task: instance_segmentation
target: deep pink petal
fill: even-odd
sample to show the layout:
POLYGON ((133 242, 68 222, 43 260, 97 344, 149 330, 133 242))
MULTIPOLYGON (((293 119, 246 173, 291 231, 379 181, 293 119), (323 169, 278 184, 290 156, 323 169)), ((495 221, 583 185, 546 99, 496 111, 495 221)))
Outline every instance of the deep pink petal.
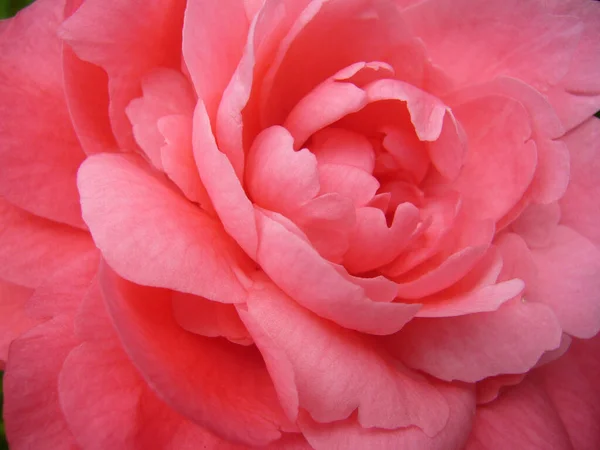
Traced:
POLYGON ((270 339, 269 344, 283 350, 292 368, 293 381, 297 387, 300 407, 308 411, 317 422, 330 422, 347 418, 358 407, 358 421, 365 427, 395 428, 415 425, 423 429, 427 435, 433 436, 443 429, 448 419, 448 407, 444 398, 427 380, 403 367, 399 362, 388 361, 380 356, 356 334, 331 324, 304 309, 271 283, 256 283, 248 301, 248 314, 270 339))
POLYGON ((416 319, 409 323, 397 334, 389 338, 390 350, 409 366, 424 371, 444 380, 457 380, 473 382, 499 374, 522 373, 533 367, 544 351, 557 348, 560 344, 562 331, 555 316, 550 308, 538 303, 516 300, 505 304, 495 311, 440 319, 416 319))
POLYGON ((38 323, 26 314, 25 306, 33 292, 31 289, 1 280, 0 281, 0 367, 7 359, 9 346, 14 339, 37 324, 38 323))
POLYGON ((401 328, 418 311, 419 305, 394 304, 375 302, 366 296, 365 290, 360 285, 356 285, 339 273, 333 265, 324 259, 303 239, 260 211, 256 211, 260 242, 257 261, 273 281, 287 294, 300 304, 321 316, 329 319, 345 327, 373 334, 390 334, 401 328))
POLYGON ((11 345, 8 362, 4 376, 4 417, 7 436, 11 449, 26 450, 39 447, 40 443, 50 448, 58 450, 79 450, 66 422, 59 403, 58 390, 58 375, 67 355, 78 343, 73 334, 72 318, 64 315, 53 319, 31 330, 22 336, 11 345))
POLYGON ((94 245, 88 233, 78 229, 56 223, 30 214, 14 206, 0 198, 0 266, 0 277, 7 281, 24 286, 35 288, 41 284, 59 269, 75 260, 83 253, 93 251, 94 245))
POLYGON ((600 339, 598 336, 589 340, 581 340, 575 339, 566 355, 537 371, 534 380, 544 387, 564 425, 575 449, 580 450, 593 450, 600 445, 600 391, 597 381, 600 377, 600 339))
POLYGON ((125 109, 131 100, 141 95, 141 79, 148 72, 157 67, 169 67, 179 69, 181 62, 181 53, 177 49, 181 49, 181 34, 184 4, 181 0, 162 0, 151 2, 140 0, 125 2, 117 0, 87 0, 61 25, 61 36, 80 59, 102 67, 108 75, 110 100, 109 113, 112 128, 120 148, 131 150, 136 148, 131 125, 125 114, 125 109))
POLYGON ((148 383, 153 386, 159 397, 180 413, 228 440, 251 445, 265 445, 281 436, 280 430, 287 423, 260 355, 254 349, 192 334, 183 330, 174 320, 167 292, 132 284, 118 277, 105 265, 101 270, 100 281, 105 301, 122 343, 131 360, 148 383))
POLYGON ((90 228, 96 244, 110 265, 122 275, 141 284, 170 288, 227 303, 242 302, 246 292, 235 274, 244 260, 241 252, 220 227, 218 223, 176 193, 163 181, 144 169, 138 161, 121 155, 103 155, 90 156, 79 171, 79 184, 85 221, 90 228))
POLYGON ((85 156, 74 133, 65 100, 62 74, 61 43, 55 34, 63 17, 64 1, 54 1, 42 0, 8 21, 5 31, 0 35, 0 114, 0 134, 2 138, 0 149, 0 194, 12 203, 32 213, 49 219, 84 228, 76 188, 76 172, 85 156))
POLYGON ((565 429, 548 396, 541 388, 527 379, 515 387, 510 388, 492 403, 478 408, 472 433, 465 450, 503 450, 507 448, 516 448, 530 450, 545 448, 560 450, 572 450, 573 446, 565 429))

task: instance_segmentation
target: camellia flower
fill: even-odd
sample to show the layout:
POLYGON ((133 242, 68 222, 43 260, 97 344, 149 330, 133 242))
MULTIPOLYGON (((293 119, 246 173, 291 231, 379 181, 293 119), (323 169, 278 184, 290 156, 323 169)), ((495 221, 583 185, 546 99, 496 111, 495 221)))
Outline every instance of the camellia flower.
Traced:
POLYGON ((11 450, 310 449, 321 450, 600 449, 600 338, 600 207, 600 120, 592 116, 600 107, 600 3, 589 0, 40 0, 0 26, 0 352, 5 364, 5 422, 11 450))

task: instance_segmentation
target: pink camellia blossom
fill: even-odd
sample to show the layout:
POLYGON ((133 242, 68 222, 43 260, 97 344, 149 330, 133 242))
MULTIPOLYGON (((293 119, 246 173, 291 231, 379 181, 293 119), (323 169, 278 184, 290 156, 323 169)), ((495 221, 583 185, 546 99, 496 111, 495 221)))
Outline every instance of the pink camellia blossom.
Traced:
POLYGON ((0 350, 5 366, 5 422, 11 450, 238 450, 245 449, 386 450, 595 450, 600 448, 600 337, 600 229, 600 120, 592 116, 600 107, 600 3, 590 0, 41 0, 0 25, 0 350))

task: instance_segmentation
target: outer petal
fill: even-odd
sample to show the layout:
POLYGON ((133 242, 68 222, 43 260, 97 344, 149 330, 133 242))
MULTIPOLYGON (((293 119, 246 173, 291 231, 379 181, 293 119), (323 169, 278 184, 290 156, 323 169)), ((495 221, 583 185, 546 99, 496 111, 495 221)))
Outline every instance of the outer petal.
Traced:
POLYGON ((39 447, 40 443, 49 448, 60 450, 77 450, 78 448, 65 420, 59 404, 57 385, 59 372, 68 353, 78 344, 74 336, 71 318, 66 315, 51 320, 31 330, 13 343, 10 349, 9 358, 4 377, 4 416, 10 449, 21 450, 28 450, 39 447))
POLYGON ((597 62, 600 55, 600 45, 597 35, 597 31, 600 27, 600 5, 594 2, 575 0, 556 2, 557 12, 568 15, 574 15, 582 21, 584 27, 582 35, 572 59, 567 73, 557 86, 549 91, 548 96, 567 129, 573 128, 587 119, 600 108, 600 74, 597 62))
POLYGON ((33 291, 28 288, 20 286, 0 280, 0 365, 7 360, 9 346, 11 342, 21 334, 34 326, 37 322, 26 315, 25 307, 27 301, 31 296, 33 291))
POLYGON ((41 284, 59 269, 76 259, 79 255, 93 250, 94 246, 88 233, 32 215, 10 204, 0 197, 0 254, 0 277, 7 281, 20 285, 34 288, 41 284))
POLYGON ((500 75, 508 75, 522 80, 543 91, 560 80, 566 73, 581 33, 581 25, 575 17, 553 15, 544 2, 524 2, 517 0, 498 2, 474 2, 470 0, 426 0, 404 10, 402 15, 412 32, 423 40, 434 63, 453 78, 458 87, 488 80, 500 75))
POLYGON ((568 433, 574 448, 578 450, 593 450, 600 446, 600 388, 597 381, 600 377, 600 336, 584 341, 575 339, 566 355, 559 359, 538 370, 534 377, 534 381, 544 387, 555 407, 568 433))
POLYGON ((504 96, 488 96, 464 104, 454 109, 456 116, 463 125, 469 142, 469 154, 464 167, 454 184, 455 188, 469 200, 470 207, 477 211, 477 216, 498 220, 516 204, 527 190, 533 178, 537 162, 536 144, 530 140, 532 133, 529 116, 523 106, 516 101, 504 96))
POLYGON ((534 263, 537 269, 537 277, 528 281, 526 296, 532 301, 543 303, 551 307, 555 313, 564 331, 576 337, 587 338, 594 336, 600 329, 600 250, 585 238, 567 227, 558 226, 552 234, 549 245, 531 250, 534 263))
POLYGON ((79 444, 85 449, 102 450, 109 448, 121 450, 156 448, 171 450, 192 450, 202 446, 209 449, 230 450, 242 450, 240 446, 228 444, 201 427, 185 419, 158 398, 133 365, 123 349, 105 309, 99 284, 95 283, 90 289, 77 317, 77 334, 84 342, 72 350, 67 357, 60 373, 59 386, 61 406, 79 444))
POLYGON ((120 278, 105 265, 100 272, 100 281, 107 306, 125 350, 142 375, 162 399, 177 411, 229 441, 258 446, 265 445, 281 436, 280 428, 287 426, 287 422, 277 400, 276 395, 260 356, 255 350, 214 339, 202 337, 184 331, 174 320, 170 307, 169 297, 165 291, 134 285, 120 278))
POLYGON ((131 126, 125 114, 125 109, 131 100, 141 95, 140 85, 142 76, 153 68, 162 66, 180 69, 181 57, 179 50, 173 51, 181 48, 181 34, 184 2, 179 0, 155 0, 151 1, 139 0, 86 0, 76 12, 61 25, 61 36, 72 48, 78 57, 101 67, 105 70, 109 77, 110 119, 113 131, 120 147, 129 150, 136 148, 131 126))
POLYGON ((9 21, 5 30, 0 36, 0 107, 0 133, 2 140, 0 147, 0 193, 11 202, 35 214, 57 221, 84 228, 76 188, 76 172, 85 155, 82 151, 72 128, 64 97, 61 61, 61 44, 56 35, 57 28, 63 17, 64 1, 41 0, 25 10, 9 21))
POLYGON ((600 227, 597 226, 600 221, 600 205, 598 201, 600 193, 600 119, 592 117, 583 124, 566 135, 563 140, 567 144, 571 158, 571 180, 565 195, 560 201, 562 222, 580 233, 587 238, 594 242, 596 246, 600 246, 600 227))
POLYGON ((95 155, 85 162, 79 174, 79 184, 85 220, 90 228, 96 244, 108 262, 122 275, 142 284, 175 289, 227 303, 243 301, 245 292, 235 273, 244 262, 244 257, 216 222, 171 189, 164 182, 143 169, 140 164, 121 155, 95 155))
POLYGON ((473 431, 465 450, 503 450, 507 448, 517 448, 525 450, 545 449, 562 450, 572 450, 573 446, 559 417, 546 393, 529 379, 510 389, 493 402, 485 406, 478 408, 473 431))

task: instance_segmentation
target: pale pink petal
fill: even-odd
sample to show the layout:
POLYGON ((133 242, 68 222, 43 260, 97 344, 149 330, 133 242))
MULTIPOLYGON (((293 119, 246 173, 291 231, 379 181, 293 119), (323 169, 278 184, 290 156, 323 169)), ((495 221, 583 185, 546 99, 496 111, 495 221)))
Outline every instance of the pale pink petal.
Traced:
POLYGON ((600 204, 598 200, 600 193, 600 160, 598 156, 600 149, 600 119, 593 117, 565 136, 564 141, 568 146, 571 157, 571 181, 565 195, 560 201, 562 222, 580 233, 600 247, 600 228, 598 224, 600 220, 600 204))
POLYGON ((273 281, 287 294, 300 304, 321 316, 329 319, 345 327, 373 334, 390 334, 400 329, 418 311, 419 305, 394 304, 375 302, 366 296, 365 290, 342 276, 331 263, 325 260, 303 239, 263 213, 256 211, 260 242, 257 261, 273 281))
POLYGON ((413 176, 415 183, 420 183, 424 178, 429 168, 430 160, 426 150, 414 132, 405 130, 400 128, 390 128, 382 130, 386 135, 382 141, 383 147, 389 152, 401 168, 413 176))
POLYGON ((25 305, 33 293, 32 289, 4 281, 0 279, 0 366, 3 367, 4 363, 7 359, 9 346, 14 339, 37 324, 37 321, 32 319, 26 314, 25 305))
POLYGON ((159 68, 151 71, 143 77, 141 83, 143 96, 132 100, 126 108, 126 114, 132 125, 135 139, 152 164, 158 169, 162 171, 161 149, 164 144, 164 137, 158 127, 159 118, 176 114, 192 117, 195 104, 194 94, 188 81, 180 72, 170 69, 159 68))
POLYGON ((600 303, 597 296, 600 291, 600 250, 583 236, 567 227, 559 226, 554 231, 549 239, 548 245, 530 250, 537 270, 537 276, 531 280, 527 280, 527 297, 532 301, 539 302, 551 307, 556 314, 563 330, 575 337, 588 338, 593 336, 600 331, 600 303))
POLYGON ((317 197, 307 202, 292 212, 290 216, 296 225, 301 228, 317 251, 325 258, 331 261, 341 262, 343 256, 348 249, 350 237, 356 222, 356 210, 351 200, 337 193, 329 193, 317 197))
POLYGON ((315 155, 319 164, 343 164, 352 166, 363 170, 368 173, 372 173, 375 165, 375 153, 373 147, 367 138, 360 134, 344 129, 330 127, 314 134, 309 148, 311 152, 315 155))
POLYGON ((216 3, 211 0, 192 0, 187 2, 183 31, 183 53, 185 64, 190 73, 198 97, 206 106, 210 120, 215 120, 220 99, 234 72, 243 53, 249 25, 244 3, 237 0, 224 0, 216 3), (227 28, 221 25, 227 23, 227 28), (219 51, 214 50, 219 47, 219 51))
POLYGON ((255 349, 232 344, 222 340, 203 337, 184 331, 175 321, 171 311, 170 299, 167 292, 156 289, 138 286, 121 279, 105 265, 100 271, 100 282, 108 309, 125 350, 143 377, 154 389, 159 397, 178 412, 229 441, 250 445, 265 445, 281 437, 281 429, 287 423, 262 360, 255 349))
POLYGON ((364 207, 356 209, 356 225, 350 239, 350 247, 344 257, 344 266, 353 273, 367 272, 389 263, 395 259, 403 249, 407 246, 414 234, 420 221, 419 210, 410 203, 402 203, 396 208, 391 225, 387 224, 385 215, 381 210, 370 207, 364 207))
POLYGON ((63 16, 64 1, 52 1, 44 0, 28 8, 7 22, 8 26, 0 36, 0 117, 0 134, 2 138, 0 149, 0 194, 12 203, 34 214, 53 220, 84 228, 76 188, 76 174, 78 167, 85 157, 73 130, 64 97, 61 55, 61 43, 55 34, 63 16))
POLYGON ((293 138, 285 128, 278 126, 273 126, 262 131, 254 141, 249 154, 246 176, 248 191, 254 202, 264 208, 287 215, 302 204, 311 200, 319 193, 319 174, 317 170, 317 161, 314 155, 307 149, 295 151, 293 147, 293 138))
POLYGON ((415 427, 402 428, 394 430, 387 430, 375 428, 364 428, 353 418, 329 424, 320 424, 311 419, 307 414, 302 415, 300 419, 301 430, 315 450, 345 450, 350 449, 395 450, 400 448, 404 450, 435 450, 462 449, 470 433, 475 411, 475 397, 473 391, 468 386, 464 386, 436 383, 432 385, 445 397, 450 409, 449 419, 444 429, 433 438, 429 437, 419 429, 415 427))
POLYGON ((475 313, 495 311, 504 303, 519 296, 525 288, 525 284, 522 280, 516 279, 504 282, 485 286, 462 295, 453 296, 439 300, 422 299, 423 306, 416 315, 418 317, 427 317, 431 318, 440 317, 458 316, 475 313))
POLYGON ((384 79, 375 81, 365 87, 369 103, 373 102, 387 100, 398 100, 406 103, 414 126, 418 137, 423 141, 434 141, 439 137, 446 112, 446 107, 439 99, 407 83, 398 80, 390 79, 384 79))
POLYGON ((503 96, 488 96, 466 103, 453 109, 455 114, 465 129, 469 144, 469 154, 465 165, 454 185, 471 203, 471 207, 480 217, 498 220, 518 202, 525 192, 533 179, 537 162, 536 144, 530 140, 532 131, 529 122, 529 115, 520 103, 503 96))
POLYGON ((0 277, 6 281, 28 287, 34 288, 40 285, 56 271, 76 259, 79 255, 94 250, 94 245, 88 233, 78 229, 56 223, 28 213, 10 204, 0 197, 0 265, 0 277))
POLYGON ((600 340, 598 336, 589 340, 581 340, 575 339, 566 355, 536 372, 535 381, 544 387, 567 431, 575 449, 580 450, 595 450, 600 444, 600 392, 600 388, 597 381, 600 377, 600 340))
POLYGON ((170 288, 227 303, 242 302, 246 292, 235 274, 245 262, 244 256, 216 221, 172 190, 165 182, 144 169, 139 161, 120 155, 103 154, 90 157, 83 165, 79 173, 79 185, 84 216, 96 244, 109 264, 123 276, 142 284, 170 288))
POLYGON ((208 337, 224 337, 232 342, 244 345, 250 345, 252 341, 234 306, 226 304, 215 302, 196 296, 177 292, 173 292, 171 300, 172 304, 173 315, 177 323, 186 330, 193 333, 208 337))
POLYGON ((380 185, 377 179, 365 171, 349 165, 328 163, 318 165, 318 172, 320 188, 320 194, 337 193, 348 198, 354 202, 355 206, 364 206, 372 200, 380 185))
POLYGON ((358 421, 365 427, 395 428, 416 425, 428 435, 433 436, 443 429, 448 419, 448 407, 444 398, 427 380, 403 367, 400 363, 384 359, 355 333, 336 326, 314 315, 300 306, 270 282, 256 283, 247 303, 248 313, 254 321, 270 339, 267 343, 284 352, 293 370, 293 380, 298 390, 299 406, 307 411, 317 422, 330 422, 347 418, 354 410, 358 408, 358 421))
POLYGON ((487 246, 478 246, 476 247, 468 247, 453 254, 442 262, 439 266, 411 281, 399 283, 398 296, 405 299, 416 299, 437 293, 442 290, 451 286, 465 276, 483 256, 487 250, 487 246))
POLYGON ((194 158, 192 142, 192 117, 180 115, 171 115, 159 119, 157 125, 160 132, 164 138, 164 144, 160 150, 161 164, 166 174, 181 190, 189 200, 199 203, 203 210, 212 213, 214 210, 207 192, 200 179, 194 158))
POLYGON ((255 259, 258 242, 253 206, 243 189, 242 182, 237 176, 231 163, 225 155, 219 150, 213 134, 209 117, 203 102, 199 102, 194 113, 193 136, 193 145, 194 157, 201 180, 224 227, 228 234, 233 237, 249 256, 255 259))
POLYGON ((332 124, 347 115, 361 110, 368 102, 366 92, 349 82, 338 81, 335 76, 322 83, 297 103, 284 122, 283 126, 288 129, 294 138, 295 148, 301 147, 312 134, 332 124))
MULTIPOLYGON (((411 245, 405 254, 401 255, 398 259, 382 269, 382 273, 391 278, 401 275, 414 268, 434 255, 449 239, 450 233, 456 226, 460 209, 461 201, 459 196, 452 192, 446 195, 438 195, 425 199, 424 205, 420 208, 422 219, 426 227, 422 235, 415 240, 414 245, 411 245)), ((394 194, 392 191, 392 202, 394 199, 394 194)))
POLYGON ((388 339, 389 349, 410 367, 424 371, 441 379, 474 382, 490 376, 501 374, 522 373, 533 367, 544 351, 557 348, 560 344, 562 331, 554 314, 550 308, 538 303, 516 300, 505 304, 495 311, 440 319, 415 319, 408 324, 398 333, 388 339))
POLYGON ((503 450, 509 448, 532 449, 574 450, 566 430, 547 395, 539 386, 530 381, 526 380, 515 387, 509 388, 493 402, 478 408, 472 433, 466 446, 466 450, 503 450))
POLYGON ((102 67, 108 75, 110 100, 109 109, 110 120, 114 134, 120 147, 124 149, 132 150, 136 148, 131 125, 125 114, 125 109, 131 100, 141 95, 141 80, 144 75, 156 67, 167 67, 179 69, 181 64, 181 53, 172 49, 181 48, 181 34, 184 3, 177 0, 162 0, 151 2, 140 0, 124 2, 117 0, 87 0, 61 26, 61 36, 80 59, 102 67))
POLYGON ((58 390, 58 376, 67 355, 78 343, 73 335, 72 318, 63 315, 42 324, 23 335, 11 345, 6 369, 3 380, 4 388, 4 415, 7 437, 11 450, 28 450, 39 447, 41 442, 46 447, 58 450, 78 450, 78 447, 66 422, 59 403, 58 390))
POLYGON ((500 2, 475 2, 471 0, 425 0, 403 11, 402 15, 410 30, 424 41, 432 61, 454 80, 456 86, 463 86, 492 79, 499 75, 508 75, 520 79, 542 91, 559 81, 566 73, 581 33, 580 21, 574 17, 553 15, 544 2, 526 2, 515 0, 500 2))

